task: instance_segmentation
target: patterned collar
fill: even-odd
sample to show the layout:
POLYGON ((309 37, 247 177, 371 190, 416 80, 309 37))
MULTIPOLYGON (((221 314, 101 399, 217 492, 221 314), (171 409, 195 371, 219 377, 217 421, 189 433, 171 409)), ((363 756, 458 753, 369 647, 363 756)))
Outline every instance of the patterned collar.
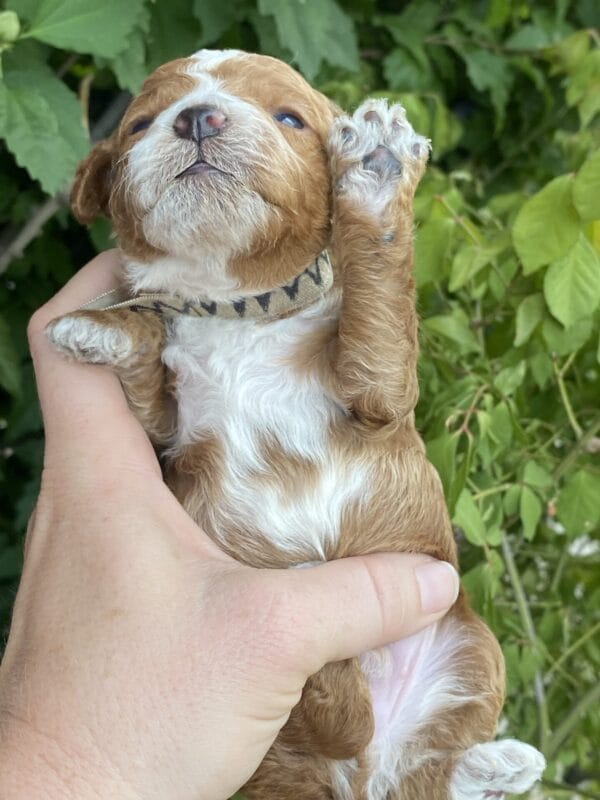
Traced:
POLYGON ((333 274, 330 259, 327 251, 322 251, 316 259, 289 283, 266 292, 254 295, 242 295, 232 301, 216 301, 207 297, 197 297, 192 300, 185 300, 178 296, 161 293, 151 293, 141 294, 131 297, 121 288, 103 294, 86 303, 82 308, 88 310, 111 310, 125 308, 138 312, 149 311, 168 318, 172 318, 180 316, 217 317, 228 319, 253 319, 269 321, 284 317, 308 307, 324 296, 333 285, 333 274))

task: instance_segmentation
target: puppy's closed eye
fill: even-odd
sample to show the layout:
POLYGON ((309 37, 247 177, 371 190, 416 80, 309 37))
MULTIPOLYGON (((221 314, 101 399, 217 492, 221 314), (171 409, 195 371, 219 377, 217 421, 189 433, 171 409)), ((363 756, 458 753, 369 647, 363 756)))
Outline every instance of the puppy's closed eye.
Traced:
POLYGON ((304 123, 301 118, 294 114, 290 112, 284 111, 273 113, 273 117, 279 122, 284 125, 298 129, 301 129, 305 127, 304 123))
POLYGON ((149 117, 145 117, 139 119, 132 124, 129 131, 129 135, 134 135, 150 127, 153 121, 153 119, 149 117))

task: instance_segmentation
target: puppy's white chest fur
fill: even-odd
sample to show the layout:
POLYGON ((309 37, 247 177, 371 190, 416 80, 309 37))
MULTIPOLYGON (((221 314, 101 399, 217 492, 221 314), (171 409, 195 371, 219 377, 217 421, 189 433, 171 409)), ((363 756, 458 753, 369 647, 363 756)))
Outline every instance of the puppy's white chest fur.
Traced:
POLYGON ((343 508, 367 490, 366 469, 352 464, 331 449, 331 425, 345 413, 327 394, 314 373, 295 369, 294 354, 305 337, 332 319, 323 302, 292 317, 267 323, 239 320, 181 318, 173 324, 163 356, 164 363, 175 373, 178 410, 178 429, 174 452, 203 439, 217 437, 225 455, 220 497, 211 515, 217 534, 230 523, 260 532, 281 549, 290 553, 291 561, 324 558, 324 544, 337 540, 343 508), (295 458, 317 470, 317 480, 290 487, 271 480, 273 448, 285 457, 295 458))

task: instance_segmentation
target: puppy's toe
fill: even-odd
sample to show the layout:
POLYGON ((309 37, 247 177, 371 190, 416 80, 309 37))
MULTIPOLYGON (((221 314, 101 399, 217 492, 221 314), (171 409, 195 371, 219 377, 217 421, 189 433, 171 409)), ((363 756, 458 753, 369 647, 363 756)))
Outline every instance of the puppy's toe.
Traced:
POLYGON ((109 327, 84 315, 67 315, 51 322, 46 328, 46 335, 52 344, 63 354, 82 362, 110 365, 123 364, 131 357, 133 349, 131 340, 126 332, 118 328, 109 327))
POLYGON ((459 760, 452 776, 452 800, 481 800, 481 798, 501 798, 506 794, 520 794, 530 789, 541 776, 546 766, 545 760, 541 753, 529 745, 515 740, 502 740, 498 741, 475 745, 465 752, 459 760))

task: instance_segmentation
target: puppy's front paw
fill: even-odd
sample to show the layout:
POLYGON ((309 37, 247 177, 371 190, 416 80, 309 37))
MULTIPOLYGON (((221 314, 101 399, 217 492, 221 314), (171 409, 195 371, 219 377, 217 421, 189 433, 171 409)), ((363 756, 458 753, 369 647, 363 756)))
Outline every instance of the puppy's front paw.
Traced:
POLYGON ((520 794, 530 789, 541 776, 546 766, 545 760, 541 753, 531 746, 515 740, 508 739, 476 745, 467 750, 458 761, 452 776, 452 800, 483 800, 483 798, 501 798, 510 794, 520 794))
POLYGON ((133 354, 133 342, 126 332, 118 328, 108 326, 103 323, 92 318, 86 311, 61 317, 51 322, 46 328, 46 334, 51 343, 62 353, 79 361, 87 363, 110 365, 125 364, 130 360, 133 354))
POLYGON ((416 133, 408 121, 403 107, 399 104, 388 105, 387 101, 382 99, 371 99, 364 102, 351 117, 345 115, 335 119, 329 142, 330 161, 333 177, 335 195, 345 198, 378 218, 400 193, 411 199, 429 157, 430 142, 416 133))

